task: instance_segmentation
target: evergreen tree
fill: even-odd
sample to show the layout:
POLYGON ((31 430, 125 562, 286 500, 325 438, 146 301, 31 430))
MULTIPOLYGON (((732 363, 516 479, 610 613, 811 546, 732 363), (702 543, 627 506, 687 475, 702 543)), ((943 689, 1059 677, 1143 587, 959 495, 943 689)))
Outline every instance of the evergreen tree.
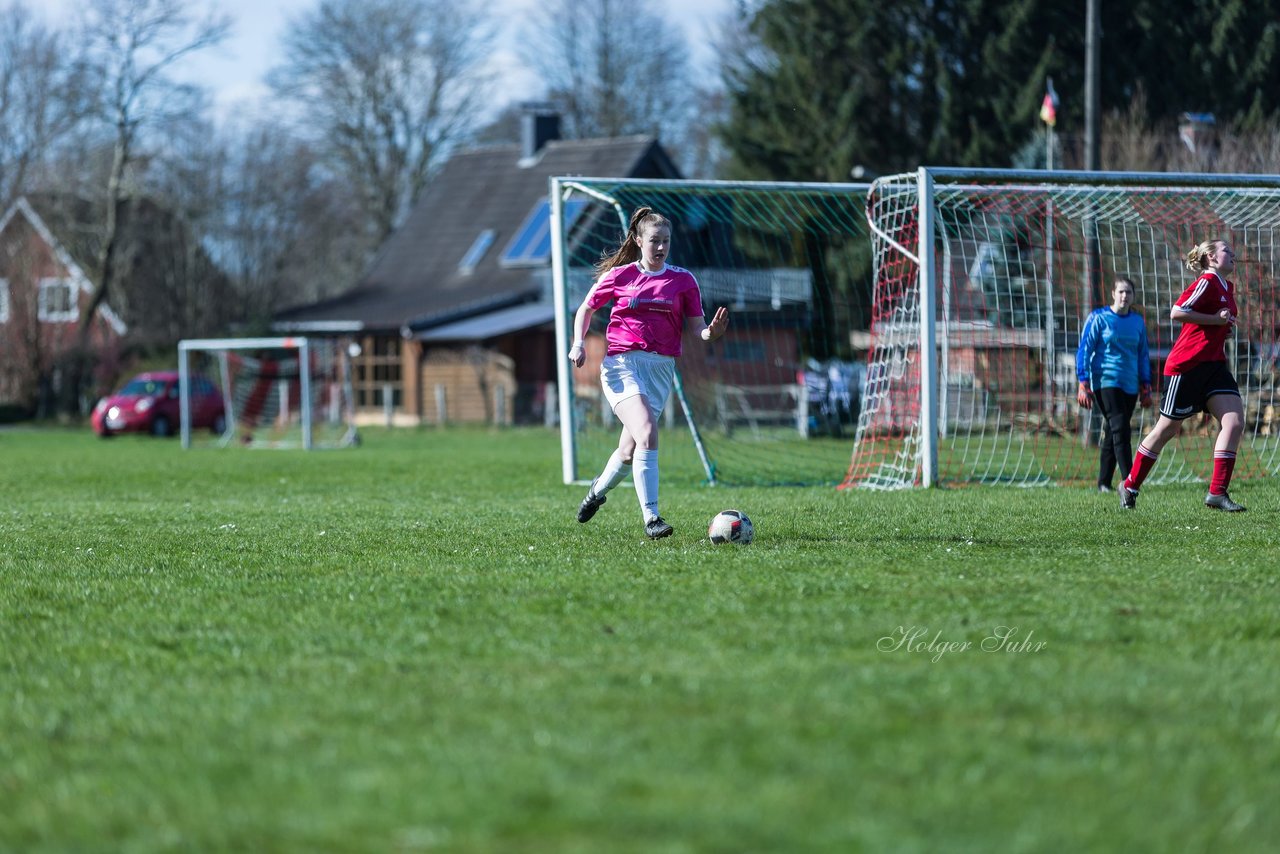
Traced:
MULTIPOLYGON (((1038 115, 1048 75, 1056 78, 1059 91, 1073 91, 1083 85, 1082 69, 1055 69, 1056 34, 1070 26, 1062 7, 1033 0, 940 0, 919 4, 929 10, 928 26, 937 44, 930 76, 937 98, 938 120, 930 124, 931 136, 912 152, 918 163, 965 166, 1009 166, 1031 129, 1041 127, 1038 115)), ((1081 99, 1070 99, 1069 107, 1077 108, 1081 99)), ((1073 7, 1068 7, 1071 15, 1080 13, 1073 7)))
POLYGON ((1184 111, 1214 112, 1220 124, 1256 129, 1280 115, 1280 0, 1220 0, 1211 4, 1200 0, 1138 0, 1124 5, 1102 4, 1103 58, 1101 65, 1101 97, 1103 111, 1125 109, 1141 91, 1153 122, 1172 120, 1184 111))
MULTIPOLYGON (((1083 13, 1031 0, 913 0, 891 5, 864 0, 774 0, 761 6, 750 19, 749 32, 757 40, 725 67, 731 114, 725 129, 732 176, 792 180, 848 180, 850 169, 860 164, 878 174, 913 168, 923 162, 939 165, 1005 166, 1036 122, 1047 75, 1059 76, 1069 91, 1083 86, 1083 68, 1057 68, 1056 33, 1082 27, 1070 19, 1083 13)), ((1079 98, 1068 109, 1080 110, 1079 98)))
POLYGON ((848 181, 850 168, 861 162, 881 172, 904 163, 891 140, 907 132, 907 118, 914 112, 904 99, 908 93, 906 33, 902 18, 876 2, 827 0, 775 0, 760 7, 750 22, 748 36, 757 42, 743 47, 743 53, 726 67, 726 89, 730 114, 723 134, 730 156, 727 170, 730 177, 802 181, 848 181))
MULTIPOLYGON (((1079 136, 1084 125, 1085 53, 1085 6, 1042 3, 1038 0, 902 0, 890 5, 867 0, 767 0, 748 15, 747 40, 724 65, 730 116, 723 129, 730 177, 787 180, 847 181, 850 169, 860 164, 875 173, 895 172, 921 165, 1009 167, 1030 133, 1040 128, 1038 110, 1051 75, 1062 98, 1058 114, 1059 132, 1079 136)), ((1220 125, 1256 130, 1280 116, 1280 0, 1132 0, 1124 4, 1101 4, 1100 102, 1104 113, 1129 109, 1141 93, 1150 122, 1171 122, 1184 111, 1214 112, 1220 125)))

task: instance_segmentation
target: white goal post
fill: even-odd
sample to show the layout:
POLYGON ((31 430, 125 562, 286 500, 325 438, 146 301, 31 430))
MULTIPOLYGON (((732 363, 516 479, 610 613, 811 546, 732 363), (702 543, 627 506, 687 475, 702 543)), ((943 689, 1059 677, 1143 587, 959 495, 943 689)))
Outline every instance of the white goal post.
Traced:
MULTIPOLYGON (((876 269, 866 390, 846 486, 887 489, 969 482, 1024 486, 1085 481, 1098 473, 1097 421, 1075 403, 1075 353, 1083 322, 1092 309, 1108 303, 1117 276, 1136 283, 1135 307, 1146 320, 1157 393, 1164 360, 1178 331, 1169 314, 1172 304, 1195 276, 1182 264, 1188 250, 1204 240, 1225 239, 1234 245, 1240 321, 1227 345, 1228 359, 1245 401, 1246 429, 1236 476, 1262 476, 1280 471, 1280 176, 971 169, 922 167, 914 173, 881 177, 871 186, 866 207, 876 269)), ((1216 428, 1205 415, 1187 421, 1179 438, 1167 448, 1153 482, 1192 482, 1207 478, 1216 428)), ((1151 426, 1153 409, 1135 412, 1134 443, 1151 426)))
POLYGON ((690 336, 678 361, 672 396, 663 409, 661 453, 664 479, 726 486, 839 484, 848 466, 862 367, 854 342, 855 317, 870 291, 869 245, 865 214, 866 184, 751 182, 592 177, 552 177, 549 182, 549 231, 556 326, 557 383, 563 482, 586 483, 617 445, 620 426, 600 389, 599 370, 605 354, 608 311, 597 312, 585 339, 586 359, 581 369, 567 363, 574 314, 596 279, 594 265, 618 247, 634 210, 649 205, 673 223, 671 262, 692 272, 698 282, 706 318, 721 306, 730 312, 729 334, 709 344, 690 336))
POLYGON ((299 447, 305 449, 342 447, 357 444, 349 354, 346 342, 331 338, 283 337, 194 339, 179 341, 179 391, 182 448, 192 447, 202 421, 208 423, 207 408, 221 406, 223 431, 212 435, 211 441, 219 446, 237 445, 273 448, 299 447))

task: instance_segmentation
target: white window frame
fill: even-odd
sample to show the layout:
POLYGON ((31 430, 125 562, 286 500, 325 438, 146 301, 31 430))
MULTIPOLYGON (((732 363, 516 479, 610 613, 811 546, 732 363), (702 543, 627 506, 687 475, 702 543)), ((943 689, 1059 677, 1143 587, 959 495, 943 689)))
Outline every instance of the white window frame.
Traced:
POLYGON ((0 278, 0 324, 4 324, 8 323, 10 316, 10 289, 9 280, 4 278, 0 278))
POLYGON ((66 278, 44 278, 39 281, 38 304, 38 319, 43 322, 58 323, 74 322, 78 320, 78 312, 76 303, 77 289, 73 280, 66 278), (50 294, 55 287, 65 288, 68 293, 69 308, 62 310, 53 310, 49 308, 50 294))
POLYGON ((495 229, 487 228, 480 232, 458 265, 458 272, 463 275, 471 275, 480 261, 484 258, 494 240, 496 233, 495 229))

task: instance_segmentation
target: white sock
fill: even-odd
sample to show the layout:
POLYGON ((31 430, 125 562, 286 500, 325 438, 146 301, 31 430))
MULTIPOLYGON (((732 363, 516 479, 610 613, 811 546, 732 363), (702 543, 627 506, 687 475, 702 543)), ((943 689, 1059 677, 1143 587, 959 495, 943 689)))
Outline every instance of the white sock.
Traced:
POLYGON ((658 507, 659 476, 658 467, 658 449, 638 449, 633 454, 634 474, 634 481, 638 499, 642 509, 646 523, 652 519, 659 516, 658 507))
POLYGON ((631 464, 624 462, 620 452, 616 449, 609 459, 601 473, 596 479, 592 488, 593 493, 598 496, 607 493, 621 482, 631 471, 631 464))

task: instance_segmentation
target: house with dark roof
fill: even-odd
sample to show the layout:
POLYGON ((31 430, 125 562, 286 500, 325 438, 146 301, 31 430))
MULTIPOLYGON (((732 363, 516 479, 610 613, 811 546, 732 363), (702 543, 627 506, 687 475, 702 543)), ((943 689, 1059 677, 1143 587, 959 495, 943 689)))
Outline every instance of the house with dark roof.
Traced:
POLYGON ((555 372, 548 187, 552 176, 605 176, 625 178, 680 178, 676 166, 655 138, 647 136, 578 140, 559 140, 559 117, 551 112, 525 113, 521 144, 468 151, 454 155, 431 182, 400 229, 385 242, 367 273, 349 290, 332 299, 279 312, 272 325, 280 333, 348 337, 354 342, 353 387, 358 416, 382 420, 388 395, 393 403, 395 423, 412 424, 441 421, 541 422, 555 372))

